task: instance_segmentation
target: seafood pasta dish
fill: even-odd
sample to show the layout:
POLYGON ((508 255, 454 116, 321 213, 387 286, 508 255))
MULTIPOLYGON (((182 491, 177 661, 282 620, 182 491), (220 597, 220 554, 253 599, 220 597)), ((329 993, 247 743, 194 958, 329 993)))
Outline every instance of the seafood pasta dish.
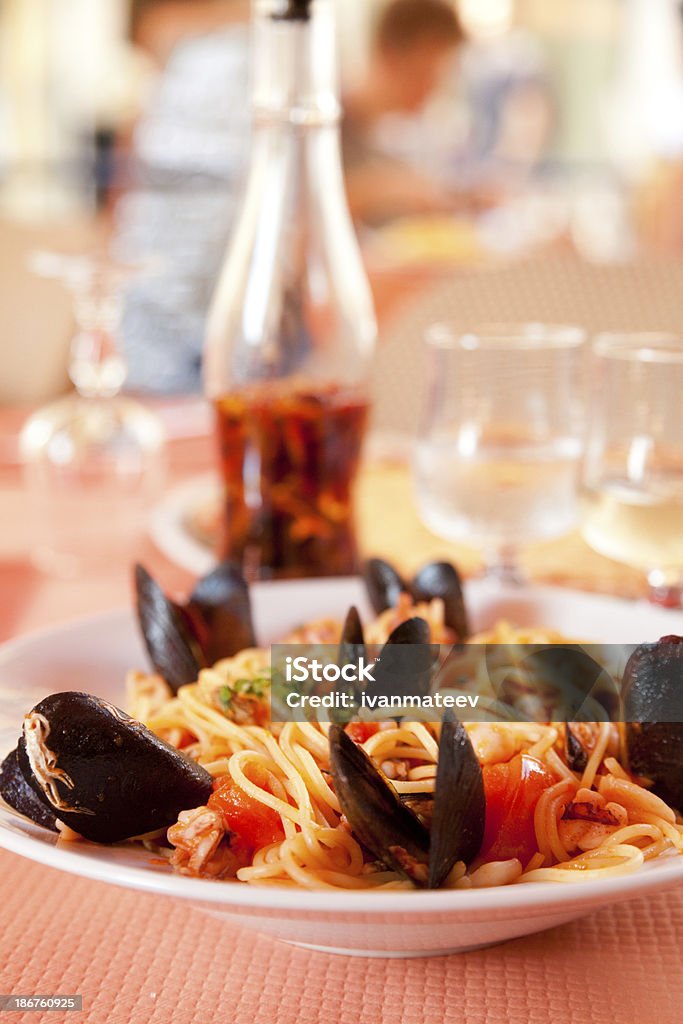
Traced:
MULTIPOLYGON (((254 637, 247 584, 235 568, 226 563, 202 580, 184 605, 170 599, 142 567, 136 569, 137 612, 153 671, 132 666, 119 707, 82 692, 53 693, 27 712, 16 749, 2 762, 0 794, 15 810, 58 834, 60 842, 139 843, 182 875, 258 885, 344 889, 470 888, 539 882, 578 883, 639 870, 646 861, 683 853, 683 724, 652 720, 646 712, 653 693, 683 687, 683 637, 668 637, 633 651, 621 680, 622 721, 460 721, 448 710, 440 721, 396 719, 274 721, 271 715, 271 655, 254 637)), ((282 642, 339 645, 339 659, 369 643, 442 645, 501 642, 540 647, 566 642, 566 638, 544 628, 520 630, 502 623, 485 635, 471 636, 458 573, 447 562, 426 566, 409 582, 386 563, 374 558, 365 565, 365 579, 375 618, 362 624, 355 608, 344 619, 305 623, 282 642)))

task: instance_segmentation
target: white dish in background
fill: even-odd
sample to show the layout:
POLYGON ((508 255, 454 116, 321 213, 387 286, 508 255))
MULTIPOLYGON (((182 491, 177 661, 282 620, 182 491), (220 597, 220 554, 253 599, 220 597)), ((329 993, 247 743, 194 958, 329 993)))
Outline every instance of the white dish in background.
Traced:
MULTIPOLYGON (((333 952, 370 956, 427 956, 462 951, 540 931, 571 920, 601 906, 683 883, 683 856, 648 864, 640 872, 600 882, 566 884, 538 883, 470 891, 402 892, 350 892, 252 887, 245 884, 186 878, 154 864, 148 852, 125 844, 112 847, 58 842, 53 834, 35 826, 0 803, 0 846, 47 865, 89 878, 189 901, 195 908, 291 942, 333 952)), ((124 702, 124 676, 129 667, 145 667, 146 661, 131 610, 121 610, 77 621, 16 640, 0 649, 0 757, 16 744, 23 714, 51 691, 82 688, 120 704, 124 702)), ((473 581, 466 589, 474 629, 481 629, 503 616, 519 624, 541 624, 601 642, 625 643, 652 640, 666 633, 683 632, 683 614, 645 605, 547 587, 502 590, 490 581, 473 581)), ((268 643, 304 620, 332 613, 341 617, 352 602, 368 611, 358 579, 259 583, 252 588, 257 634, 268 643)))
POLYGON ((170 561, 196 576, 206 575, 216 564, 216 558, 209 546, 192 533, 187 524, 188 517, 197 510, 215 505, 219 499, 220 485, 217 475, 211 471, 174 486, 151 511, 148 527, 149 535, 157 547, 170 561))

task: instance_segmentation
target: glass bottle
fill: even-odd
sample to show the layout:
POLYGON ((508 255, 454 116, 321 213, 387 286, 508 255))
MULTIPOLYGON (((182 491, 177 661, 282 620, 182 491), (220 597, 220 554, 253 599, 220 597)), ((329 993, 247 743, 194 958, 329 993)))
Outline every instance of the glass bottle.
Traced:
POLYGON ((252 155, 243 207, 218 283, 208 321, 204 368, 206 392, 215 405, 225 500, 221 556, 238 560, 250 578, 286 577, 353 574, 358 567, 353 518, 353 489, 368 412, 368 372, 377 334, 372 301, 346 199, 340 151, 335 26, 332 0, 253 0, 252 155))

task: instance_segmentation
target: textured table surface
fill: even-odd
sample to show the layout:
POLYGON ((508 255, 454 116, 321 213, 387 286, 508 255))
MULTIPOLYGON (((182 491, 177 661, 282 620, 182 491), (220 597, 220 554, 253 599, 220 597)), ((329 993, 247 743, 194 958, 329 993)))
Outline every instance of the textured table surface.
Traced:
MULTIPOLYGON (((332 1021, 338 1024, 631 1024, 679 1024, 683 971, 683 891, 611 907, 561 928, 474 953, 426 960, 377 960, 327 955, 301 950, 200 915, 185 905, 60 874, 0 852, 0 991, 26 994, 81 993, 84 1012, 64 1015, 65 1024, 172 1024, 313 1024, 332 1021)), ((12 1014, 6 1020, 55 1023, 60 1014, 12 1014)))

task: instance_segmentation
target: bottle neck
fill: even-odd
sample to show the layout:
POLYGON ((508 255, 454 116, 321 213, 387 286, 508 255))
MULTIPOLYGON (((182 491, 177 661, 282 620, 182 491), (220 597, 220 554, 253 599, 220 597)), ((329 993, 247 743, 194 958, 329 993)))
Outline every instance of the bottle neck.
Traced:
POLYGON ((302 128, 337 124, 340 112, 334 9, 332 0, 312 0, 307 12, 298 17, 290 16, 292 5, 283 0, 253 0, 252 39, 252 78, 251 99, 255 128, 283 122, 302 128))

